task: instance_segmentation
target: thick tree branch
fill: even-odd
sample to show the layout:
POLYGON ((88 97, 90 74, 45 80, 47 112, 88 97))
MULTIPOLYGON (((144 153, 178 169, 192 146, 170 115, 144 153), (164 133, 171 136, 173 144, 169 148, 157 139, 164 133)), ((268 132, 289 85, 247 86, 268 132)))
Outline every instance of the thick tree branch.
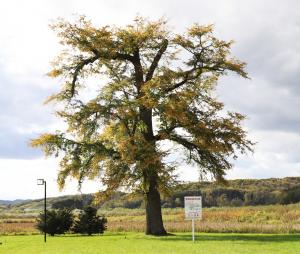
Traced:
POLYGON ((136 49, 136 50, 133 57, 132 62, 134 66, 135 72, 134 76, 135 78, 136 86, 139 92, 142 85, 144 81, 143 76, 143 69, 141 64, 140 55, 139 49, 136 49))
POLYGON ((188 75, 186 75, 184 79, 178 83, 177 83, 170 87, 163 90, 167 93, 170 92, 176 89, 177 88, 178 88, 183 85, 188 81, 188 75))
POLYGON ((117 52, 117 53, 110 58, 113 60, 125 60, 129 61, 133 63, 134 61, 134 57, 131 55, 117 52))
POLYGON ((177 143, 183 146, 190 151, 195 150, 197 150, 199 152, 201 149, 197 145, 192 142, 187 140, 188 139, 184 139, 184 138, 177 135, 171 135, 168 139, 177 143))
POLYGON ((152 79, 154 72, 158 65, 158 63, 160 60, 162 56, 166 50, 168 45, 168 41, 166 38, 162 43, 161 47, 154 58, 152 63, 146 76, 146 82, 152 79))
POLYGON ((166 134, 168 137, 170 133, 177 128, 181 126, 178 125, 175 125, 171 126, 165 129, 159 131, 157 135, 154 136, 155 140, 157 141, 165 139, 164 137, 166 134))
POLYGON ((164 89, 164 92, 168 93, 171 92, 177 88, 181 87, 189 81, 191 81, 197 79, 202 73, 202 68, 198 67, 193 67, 193 68, 185 72, 183 76, 185 77, 180 82, 176 83, 172 86, 164 89), (196 71, 197 73, 194 75, 193 75, 196 71))

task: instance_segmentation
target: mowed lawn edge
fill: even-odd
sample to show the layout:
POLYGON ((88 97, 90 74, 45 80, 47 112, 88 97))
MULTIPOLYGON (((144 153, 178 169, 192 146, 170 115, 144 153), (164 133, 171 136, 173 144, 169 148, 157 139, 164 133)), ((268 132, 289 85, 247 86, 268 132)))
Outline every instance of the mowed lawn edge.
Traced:
POLYGON ((232 254, 241 253, 246 254, 250 253, 261 254, 276 254, 281 253, 300 254, 300 234, 247 234, 197 233, 195 243, 192 242, 190 233, 175 233, 174 235, 161 237, 147 236, 142 233, 127 233, 106 232, 106 234, 90 236, 68 235, 48 237, 47 243, 43 243, 43 235, 15 236, 0 236, 0 254, 19 254, 23 253, 38 254, 42 253, 49 254, 90 254, 105 253, 112 254, 119 253, 148 254, 153 253, 176 254, 186 253, 213 254, 217 253, 228 254, 232 254))

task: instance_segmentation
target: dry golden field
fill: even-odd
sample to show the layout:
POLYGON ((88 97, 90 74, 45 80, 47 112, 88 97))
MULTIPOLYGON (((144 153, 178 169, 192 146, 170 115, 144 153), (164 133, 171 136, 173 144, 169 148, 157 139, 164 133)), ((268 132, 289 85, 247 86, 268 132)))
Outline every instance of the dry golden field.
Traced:
MULTIPOLYGON (((267 206, 245 207, 237 207, 207 208, 203 209, 203 219, 196 222, 196 230, 199 232, 210 232, 263 233, 300 233, 300 204, 292 205, 279 205, 267 206)), ((144 231, 145 225, 144 210, 140 209, 133 209, 115 208, 117 209, 99 211, 99 214, 105 215, 108 220, 107 226, 109 231, 131 231, 140 232, 144 231)), ((16 215, 10 214, 10 216, 3 216, 0 220, 0 234, 33 234, 38 232, 35 228, 35 219, 33 216, 24 218, 20 215, 16 215)), ((166 229, 170 232, 189 232, 191 229, 191 222, 184 219, 184 210, 181 208, 163 209, 163 216, 166 229)))

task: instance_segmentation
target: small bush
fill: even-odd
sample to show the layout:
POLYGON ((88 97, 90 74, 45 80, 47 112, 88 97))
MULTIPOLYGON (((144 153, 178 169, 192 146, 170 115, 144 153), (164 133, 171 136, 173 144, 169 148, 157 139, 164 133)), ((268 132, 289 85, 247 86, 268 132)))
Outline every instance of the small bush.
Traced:
POLYGON ((97 215, 97 209, 89 206, 85 208, 79 213, 77 221, 76 219, 72 230, 75 233, 86 234, 90 235, 93 234, 98 233, 102 234, 106 229, 106 226, 107 220, 105 217, 101 217, 97 215))
POLYGON ((73 223, 73 215, 70 209, 62 209, 60 210, 48 210, 46 214, 46 226, 45 223, 44 213, 40 213, 37 219, 37 224, 36 226, 38 230, 44 233, 51 234, 49 235, 54 236, 56 234, 63 234, 70 229, 73 223))

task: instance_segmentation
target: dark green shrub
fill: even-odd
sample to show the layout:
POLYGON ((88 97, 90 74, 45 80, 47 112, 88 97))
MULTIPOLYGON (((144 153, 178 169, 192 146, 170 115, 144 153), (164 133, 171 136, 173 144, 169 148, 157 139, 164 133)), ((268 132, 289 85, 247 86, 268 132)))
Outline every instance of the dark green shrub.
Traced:
POLYGON ((97 209, 89 206, 83 209, 78 216, 78 218, 75 222, 72 230, 74 233, 87 234, 89 235, 93 234, 98 233, 102 234, 106 229, 106 226, 107 220, 105 217, 101 217, 97 215, 97 209))
POLYGON ((36 224, 37 229, 44 233, 51 234, 49 235, 54 236, 56 234, 62 234, 69 230, 71 227, 73 223, 73 215, 70 209, 62 209, 60 210, 48 210, 46 214, 46 225, 45 227, 45 222, 44 213, 40 213, 37 219, 37 226, 36 224))

